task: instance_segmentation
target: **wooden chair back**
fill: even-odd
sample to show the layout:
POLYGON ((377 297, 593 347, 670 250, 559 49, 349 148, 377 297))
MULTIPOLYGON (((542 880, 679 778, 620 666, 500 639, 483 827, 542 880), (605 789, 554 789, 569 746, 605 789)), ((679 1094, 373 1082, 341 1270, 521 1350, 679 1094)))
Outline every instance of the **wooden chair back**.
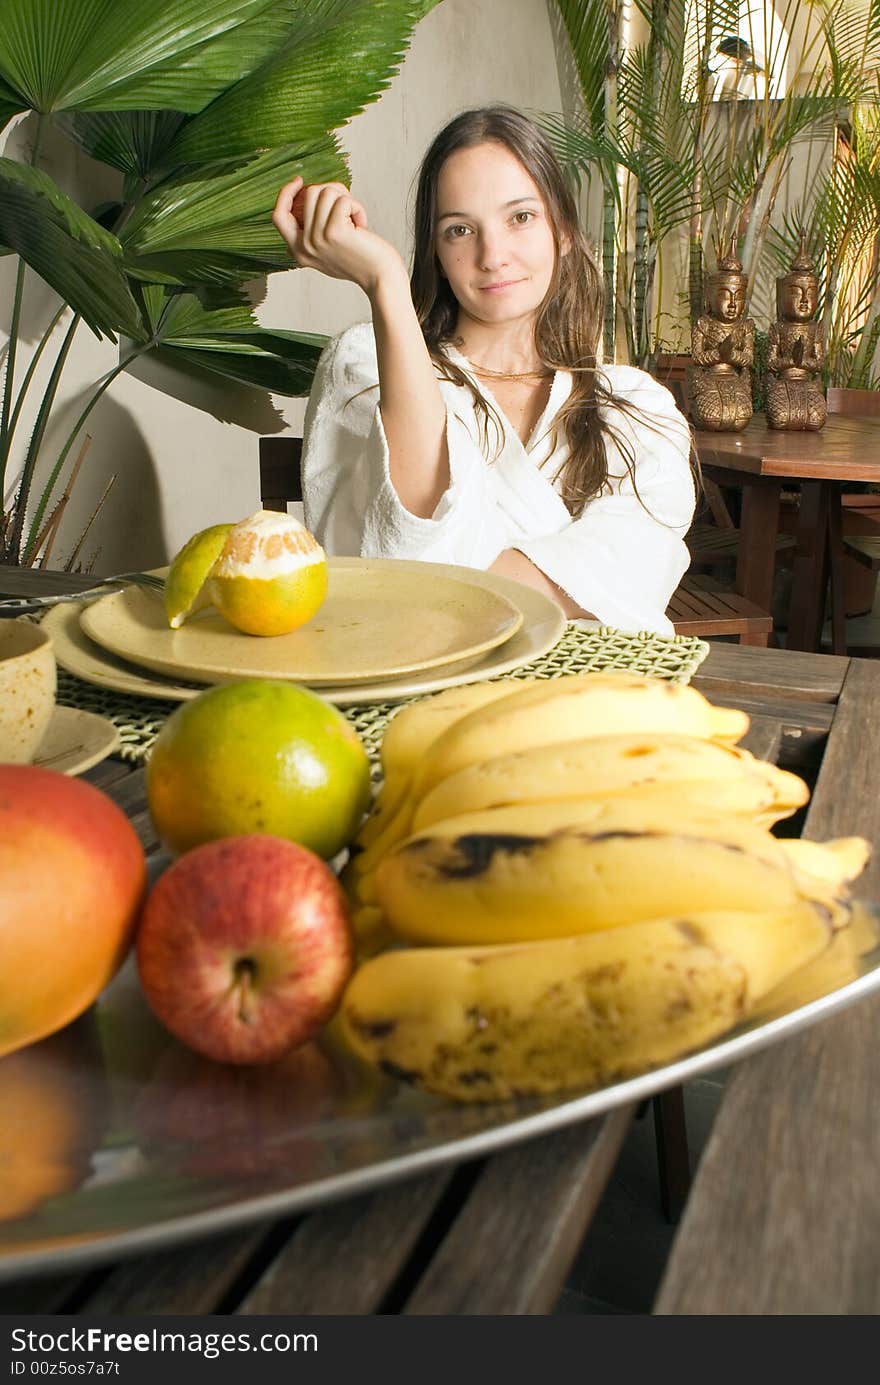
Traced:
POLYGON ((259 438, 260 493, 263 509, 286 511, 288 502, 303 499, 301 466, 303 439, 295 436, 270 436, 259 438))

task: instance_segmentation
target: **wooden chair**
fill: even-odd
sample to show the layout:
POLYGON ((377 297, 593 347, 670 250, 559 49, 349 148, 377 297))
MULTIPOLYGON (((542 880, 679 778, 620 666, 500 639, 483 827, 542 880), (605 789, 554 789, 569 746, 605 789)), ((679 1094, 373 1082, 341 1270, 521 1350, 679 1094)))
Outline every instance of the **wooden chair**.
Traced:
MULTIPOLYGON (((736 561, 739 543, 739 532, 720 487, 708 478, 702 478, 703 499, 710 518, 700 518, 692 525, 685 539, 691 559, 688 573, 675 593, 667 609, 677 634, 734 637, 741 643, 766 647, 773 629, 772 615, 733 592, 727 591, 708 574, 736 561)), ((653 375, 672 392, 678 406, 685 415, 688 411, 686 389, 687 371, 691 358, 685 354, 659 354, 655 362, 653 375)), ((794 538, 782 534, 776 543, 779 551, 794 546, 794 538)))
MULTIPOLYGON (((693 523, 686 537, 686 543, 691 556, 691 571, 714 568, 725 562, 735 561, 738 553, 740 532, 731 515, 720 486, 708 477, 702 477, 703 500, 710 516, 709 520, 698 520, 693 523)), ((778 553, 795 547, 795 537, 789 534, 778 534, 776 544, 778 553)))
POLYGON ((687 574, 673 595, 666 613, 674 626, 676 634, 704 636, 736 636, 740 643, 766 648, 773 629, 773 616, 738 594, 725 589, 710 577, 687 574))
POLYGON ((263 508, 270 510, 286 511, 288 501, 302 501, 301 461, 303 438, 290 436, 271 436, 259 438, 260 491, 263 508))
MULTIPOLYGON (((741 643, 766 647, 773 625, 771 615, 735 593, 727 592, 709 578, 688 574, 672 597, 667 613, 678 634, 734 637, 741 643)), ((260 487, 263 507, 267 509, 286 510, 288 501, 302 500, 301 463, 302 439, 290 435, 259 438, 260 487)))

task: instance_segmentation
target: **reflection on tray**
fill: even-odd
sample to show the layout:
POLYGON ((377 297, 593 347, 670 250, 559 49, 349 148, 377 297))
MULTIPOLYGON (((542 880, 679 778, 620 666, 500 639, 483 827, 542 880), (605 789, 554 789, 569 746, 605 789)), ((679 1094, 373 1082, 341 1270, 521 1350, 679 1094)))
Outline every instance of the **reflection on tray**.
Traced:
POLYGON ((362 1190, 408 1172, 416 1155, 422 1168, 499 1148, 512 1140, 605 1112, 747 1055, 880 988, 879 912, 860 907, 851 928, 838 933, 827 951, 772 992, 748 1022, 703 1049, 652 1073, 596 1091, 484 1105, 459 1105, 435 1099, 368 1070, 343 1048, 332 1024, 318 1044, 309 1045, 269 1067, 241 1069, 219 1066, 184 1049, 157 1023, 145 1003, 130 961, 91 1011, 63 1032, 0 1060, 0 1109, 17 1113, 0 1127, 0 1279, 10 1279, 26 1270, 57 1269, 138 1250, 148 1237, 172 1241, 362 1190))

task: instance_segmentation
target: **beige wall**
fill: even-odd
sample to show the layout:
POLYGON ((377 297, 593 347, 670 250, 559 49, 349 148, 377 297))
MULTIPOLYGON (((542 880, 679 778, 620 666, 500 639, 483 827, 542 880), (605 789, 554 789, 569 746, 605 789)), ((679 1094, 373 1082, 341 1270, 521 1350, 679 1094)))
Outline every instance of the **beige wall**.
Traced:
MULTIPOLYGON (((186 397, 177 399, 128 374, 116 380, 89 420, 93 442, 81 475, 66 531, 68 548, 112 473, 119 477, 83 553, 100 549, 95 569, 104 572, 164 561, 196 529, 218 521, 240 518, 258 505, 257 435, 279 429, 267 402, 255 404, 224 383, 209 395, 216 415, 195 410, 187 401, 197 387, 178 379, 174 388, 186 397)), ((555 38, 546 0, 443 0, 418 27, 401 71, 379 101, 351 122, 342 135, 350 157, 354 190, 367 207, 374 227, 408 253, 407 215, 413 176, 428 141, 446 120, 464 107, 502 101, 528 108, 560 110, 561 100, 555 38)), ((270 277, 258 315, 265 324, 332 334, 367 315, 366 300, 357 288, 326 279, 312 271, 294 271, 270 277)), ((64 400, 68 427, 84 402, 90 383, 115 364, 118 352, 108 343, 97 343, 83 327, 67 369, 64 400)), ((73 192, 99 194, 93 169, 60 140, 50 143, 46 167, 73 192)), ((31 275, 22 369, 50 306, 51 294, 31 275)), ((7 327, 12 283, 12 257, 0 263, 0 328, 7 327)), ((305 401, 275 400, 293 430, 300 425, 305 401)), ((5 139, 8 152, 18 151, 29 127, 19 125, 5 139)), ((51 439, 57 448, 66 432, 56 428, 51 439)), ((64 542, 53 556, 64 556, 64 542)))

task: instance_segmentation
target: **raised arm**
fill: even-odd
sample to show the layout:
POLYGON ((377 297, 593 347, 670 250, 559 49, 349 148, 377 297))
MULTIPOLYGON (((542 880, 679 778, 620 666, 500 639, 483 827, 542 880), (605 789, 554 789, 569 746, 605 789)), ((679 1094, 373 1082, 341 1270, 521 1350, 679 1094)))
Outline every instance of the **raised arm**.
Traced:
POLYGON ((388 441, 390 478, 402 504, 415 516, 429 518, 449 485, 450 476, 446 437, 446 410, 411 298, 406 269, 396 248, 369 229, 365 209, 341 183, 310 185, 297 207, 303 223, 299 224, 292 205, 304 185, 299 177, 281 188, 272 219, 297 264, 358 285, 370 300, 378 358, 381 421, 388 441))

